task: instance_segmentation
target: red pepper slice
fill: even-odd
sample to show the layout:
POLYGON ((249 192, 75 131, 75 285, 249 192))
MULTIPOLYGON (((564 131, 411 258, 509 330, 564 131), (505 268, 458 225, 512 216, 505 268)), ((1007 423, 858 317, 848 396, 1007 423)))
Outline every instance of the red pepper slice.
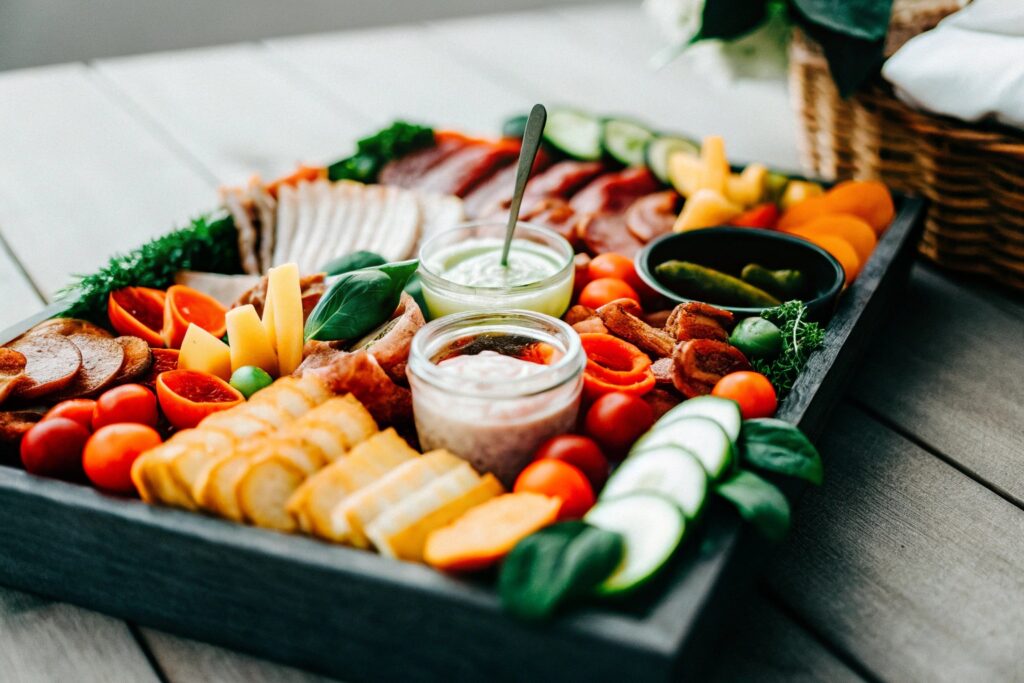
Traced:
POLYGON ((754 207, 740 214, 729 221, 729 224, 734 226, 755 228, 774 229, 777 225, 780 215, 778 208, 775 203, 769 202, 754 207))
POLYGON ((650 358, 635 346, 610 334, 598 333, 584 333, 579 335, 588 358, 584 376, 584 387, 587 397, 591 399, 609 392, 618 391, 639 396, 651 390, 656 385, 650 358))

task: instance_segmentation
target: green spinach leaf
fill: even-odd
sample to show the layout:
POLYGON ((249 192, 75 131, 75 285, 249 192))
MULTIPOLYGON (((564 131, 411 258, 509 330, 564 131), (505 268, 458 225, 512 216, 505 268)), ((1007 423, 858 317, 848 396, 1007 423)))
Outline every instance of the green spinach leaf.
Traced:
POLYGON ((807 480, 813 484, 820 485, 823 477, 822 461, 816 448, 798 428, 791 424, 781 420, 769 418, 747 420, 743 423, 742 434, 742 457, 749 464, 762 469, 807 480))
POLYGON ((735 506, 743 518, 750 523, 765 537, 774 541, 780 540, 787 534, 790 524, 790 507, 785 497, 777 487, 753 473, 745 470, 740 471, 716 487, 716 492, 735 506))
POLYGON ((624 541, 620 534, 595 527, 580 521, 567 521, 541 530, 520 541, 504 561, 499 578, 499 592, 504 609, 521 618, 535 620, 547 618, 567 599, 590 595, 597 586, 614 571, 621 561, 624 551, 624 541))
POLYGON ((305 326, 304 334, 306 340, 333 341, 359 338, 379 326, 391 316, 397 306, 404 287, 418 267, 418 261, 411 260, 351 271, 340 276, 327 291, 310 314, 305 326))

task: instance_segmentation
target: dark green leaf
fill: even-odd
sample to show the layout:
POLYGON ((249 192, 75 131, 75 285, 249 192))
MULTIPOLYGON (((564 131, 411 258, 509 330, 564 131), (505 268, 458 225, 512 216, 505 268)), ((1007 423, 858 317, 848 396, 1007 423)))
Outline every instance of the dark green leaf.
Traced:
POLYGON ((818 324, 806 321, 807 307, 799 300, 793 300, 776 307, 764 310, 760 316, 778 326, 782 335, 782 350, 774 359, 750 358, 753 369, 767 376, 769 380, 775 388, 780 400, 785 397, 806 365, 811 353, 821 346, 824 340, 824 332, 818 324))
POLYGON ((833 79, 842 97, 846 98, 852 95, 866 82, 878 72, 884 61, 884 40, 874 41, 867 41, 839 34, 828 32, 816 27, 806 27, 809 34, 821 44, 833 79))
POLYGON ((745 420, 742 430, 743 459, 751 465, 766 470, 803 479, 817 485, 822 482, 823 470, 821 458, 815 447, 797 427, 784 421, 771 418, 745 420))
POLYGON ((387 263, 386 259, 378 254, 368 251, 356 251, 339 257, 332 260, 321 268, 329 276, 339 275, 364 268, 383 265, 387 263))
POLYGON ((357 141, 357 153, 328 166, 328 176, 332 181, 346 179, 362 182, 374 182, 385 163, 414 151, 434 144, 434 134, 431 128, 401 121, 396 121, 387 128, 357 141))
POLYGON ((581 521, 569 521, 552 526, 532 534, 518 543, 502 564, 499 580, 499 592, 503 607, 509 612, 524 619, 539 620, 550 616, 560 604, 571 598, 587 596, 620 564, 624 550, 624 542, 620 534, 591 526, 581 521))
POLYGON ((372 269, 351 272, 341 276, 321 298, 307 320, 305 327, 305 338, 323 341, 354 339, 364 335, 385 321, 392 313, 398 302, 391 279, 386 273, 372 269))
POLYGON ((871 43, 885 38, 889 25, 893 0, 791 0, 797 12, 810 23, 832 32, 871 43))
POLYGON ((716 487, 716 493, 734 504, 742 517, 753 525, 762 535, 771 540, 780 540, 787 534, 790 524, 790 509, 787 500, 777 487, 752 472, 742 470, 716 487))
POLYGON ((419 262, 415 259, 410 260, 384 264, 372 268, 387 274, 392 279, 396 294, 396 306, 397 304, 397 298, 408 282, 417 271, 419 262))
POLYGON ((753 30, 766 19, 766 0, 706 0, 702 14, 702 26, 693 41, 708 39, 731 39, 739 37, 753 30))

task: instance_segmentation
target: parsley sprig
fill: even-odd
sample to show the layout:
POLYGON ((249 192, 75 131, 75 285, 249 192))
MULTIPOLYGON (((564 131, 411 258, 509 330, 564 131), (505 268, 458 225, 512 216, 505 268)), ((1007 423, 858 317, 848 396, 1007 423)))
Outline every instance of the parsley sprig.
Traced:
POLYGON ((811 354, 822 345, 824 338, 824 331, 817 323, 806 320, 807 308, 800 300, 791 300, 779 306, 764 310, 760 316, 778 326, 782 334, 782 349, 778 356, 771 360, 761 359, 753 359, 751 364, 755 370, 767 376, 781 400, 791 389, 797 378, 806 365, 811 354))

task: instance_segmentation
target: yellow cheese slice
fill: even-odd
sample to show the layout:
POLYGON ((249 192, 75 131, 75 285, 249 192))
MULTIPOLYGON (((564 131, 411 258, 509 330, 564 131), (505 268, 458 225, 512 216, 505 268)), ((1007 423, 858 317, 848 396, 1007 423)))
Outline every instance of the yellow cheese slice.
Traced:
POLYGON ((257 366, 272 375, 278 375, 278 361, 268 334, 254 307, 250 304, 229 310, 225 315, 226 327, 229 341, 232 372, 243 366, 257 366))
POLYGON ((269 274, 268 296, 271 303, 271 314, 274 330, 280 375, 290 375, 302 361, 303 338, 303 315, 299 269, 295 263, 289 263, 270 269, 269 274))
POLYGON ((268 285, 268 290, 265 299, 262 321, 265 330, 272 347, 276 355, 277 347, 275 325, 275 320, 273 312, 272 296, 268 285))
POLYGON ((703 167, 700 179, 700 188, 713 190, 724 195, 728 178, 730 174, 730 168, 725 153, 724 139, 720 136, 707 136, 703 142, 701 152, 701 159, 703 167))
POLYGON ((178 360, 177 368, 199 371, 215 375, 225 380, 229 380, 231 375, 231 354, 228 345, 202 328, 194 324, 190 324, 183 339, 178 360))

